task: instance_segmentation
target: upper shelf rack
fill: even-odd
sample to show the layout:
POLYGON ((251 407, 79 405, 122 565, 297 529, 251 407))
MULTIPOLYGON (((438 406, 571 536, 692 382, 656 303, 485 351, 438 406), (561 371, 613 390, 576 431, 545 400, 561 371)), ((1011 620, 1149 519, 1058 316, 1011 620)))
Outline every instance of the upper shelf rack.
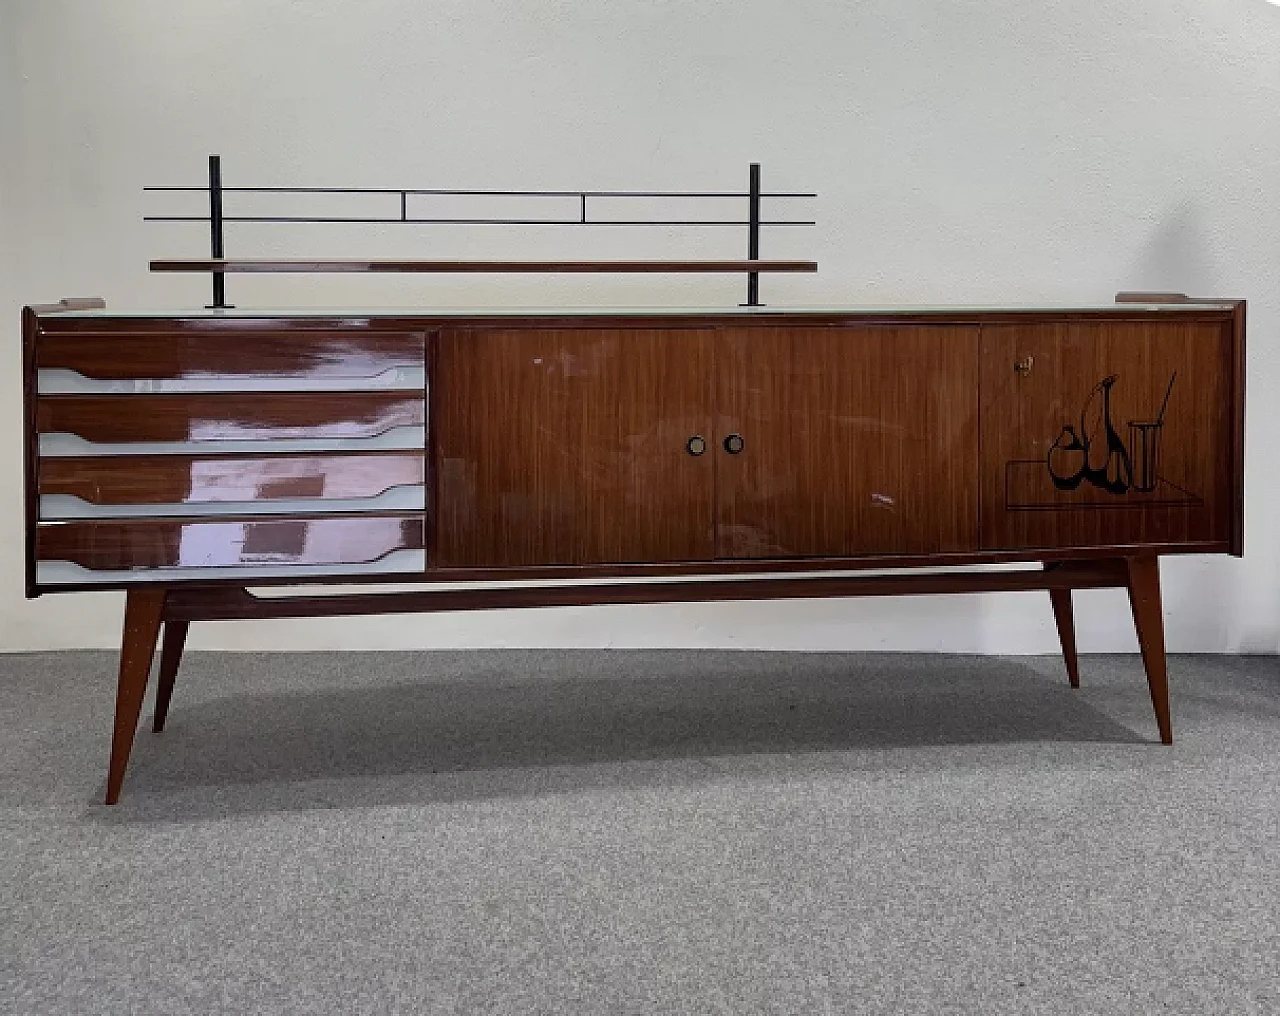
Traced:
POLYGON ((328 273, 393 272, 416 273, 745 273, 747 278, 747 306, 759 306, 759 273, 817 272, 817 262, 800 260, 763 260, 758 257, 761 227, 805 227, 817 225, 812 219, 761 220, 762 198, 813 199, 814 193, 761 191, 759 163, 749 165, 749 184, 746 192, 692 191, 493 190, 420 188, 225 187, 222 182, 221 157, 209 156, 209 186, 147 186, 145 192, 193 192, 209 194, 209 215, 146 215, 144 222, 210 222, 210 259, 160 259, 149 262, 153 272, 208 272, 212 277, 213 308, 226 308, 225 275, 236 273, 328 273), (410 260, 226 258, 224 227, 227 222, 260 223, 425 224, 509 225, 747 227, 747 258, 743 260, 589 260, 555 261, 491 260, 410 260), (223 196, 234 193, 333 195, 399 195, 399 216, 378 217, 267 215, 225 215, 223 196), (579 213, 576 217, 515 219, 500 217, 425 218, 409 216, 409 198, 417 196, 558 198, 575 200, 579 213), (606 199, 746 199, 746 219, 597 219, 590 217, 588 201, 606 199))

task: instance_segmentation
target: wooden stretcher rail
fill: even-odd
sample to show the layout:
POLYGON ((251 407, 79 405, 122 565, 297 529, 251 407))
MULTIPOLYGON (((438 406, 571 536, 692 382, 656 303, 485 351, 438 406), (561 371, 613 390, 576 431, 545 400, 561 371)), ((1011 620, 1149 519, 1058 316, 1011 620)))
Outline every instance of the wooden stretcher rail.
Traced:
POLYGON ((658 582, 586 583, 549 586, 483 587, 453 590, 258 597, 246 589, 193 587, 169 591, 165 604, 165 617, 186 620, 237 620, 530 608, 585 605, 877 596, 993 592, 1015 592, 1124 587, 1127 571, 1121 559, 1051 565, 1043 569, 962 573, 706 580, 681 580, 658 582))

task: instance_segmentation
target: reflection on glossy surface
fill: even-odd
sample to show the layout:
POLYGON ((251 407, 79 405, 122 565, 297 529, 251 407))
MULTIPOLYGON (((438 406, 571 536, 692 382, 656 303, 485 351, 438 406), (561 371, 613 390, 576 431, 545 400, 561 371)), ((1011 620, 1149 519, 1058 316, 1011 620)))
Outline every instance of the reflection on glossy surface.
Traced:
POLYGON ((191 441, 373 437, 398 426, 425 424, 425 404, 422 395, 391 392, 341 392, 333 393, 223 394, 116 396, 42 396, 37 399, 37 426, 41 433, 70 433, 92 442, 191 441))
POLYGON ((393 367, 377 375, 357 378, 317 376, 237 375, 198 376, 178 379, 136 378, 101 380, 89 378, 73 370, 58 368, 40 369, 37 375, 38 394, 132 394, 307 391, 354 391, 377 390, 418 391, 426 389, 426 373, 423 367, 393 367))
POLYGON ((40 520, 175 517, 195 518, 220 516, 327 514, 342 514, 407 510, 426 510, 426 491, 424 486, 396 487, 373 497, 357 499, 324 499, 318 498, 278 500, 224 501, 197 503, 157 503, 113 505, 94 505, 71 495, 44 495, 39 499, 40 520))
POLYGON ((72 495, 92 505, 201 504, 304 499, 345 500, 377 497, 395 488, 421 486, 425 481, 425 456, 421 453, 393 453, 373 452, 360 454, 247 456, 220 458, 180 456, 130 456, 86 458, 55 458, 42 461, 38 474, 42 495, 72 495))
POLYGON ((291 453, 295 454, 349 451, 375 452, 394 450, 420 450, 425 447, 426 431, 424 426, 392 427, 384 433, 368 438, 322 438, 245 440, 146 442, 89 442, 73 434, 40 434, 38 442, 38 450, 42 460, 66 457, 119 457, 141 455, 190 457, 195 454, 291 453))
POLYGON ((331 378, 373 378, 393 368, 423 366, 426 332, 341 331, 320 329, 296 331, 272 329, 270 322, 254 323, 255 327, 212 333, 106 331, 101 333, 59 333, 58 318, 45 321, 37 347, 37 368, 66 368, 94 380, 129 380, 140 378, 193 380, 233 376, 331 378))
POLYGON ((424 519, 421 513, 409 516, 367 516, 363 517, 184 522, 164 520, 43 523, 37 529, 37 556, 39 560, 69 562, 91 569, 113 569, 181 567, 214 568, 261 564, 361 564, 375 562, 396 550, 424 548, 424 519))
POLYGON ((255 580, 287 578, 313 581, 397 574, 418 574, 426 569, 426 555, 424 550, 397 550, 376 561, 362 564, 276 565, 261 564, 220 568, 213 574, 208 569, 182 567, 135 570, 92 570, 64 561, 42 561, 37 564, 37 582, 48 587, 83 585, 117 586, 123 583, 197 581, 238 579, 255 580))

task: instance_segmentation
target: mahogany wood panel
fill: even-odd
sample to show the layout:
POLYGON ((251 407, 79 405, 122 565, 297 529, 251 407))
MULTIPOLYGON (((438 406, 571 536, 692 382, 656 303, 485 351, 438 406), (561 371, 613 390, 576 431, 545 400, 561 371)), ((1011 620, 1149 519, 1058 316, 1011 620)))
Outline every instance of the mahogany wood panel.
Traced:
POLYGON ((37 557, 43 561, 69 561, 94 570, 115 570, 135 568, 194 567, 209 568, 261 565, 363 564, 375 562, 400 549, 423 549, 424 514, 408 515, 375 515, 293 518, 260 517, 225 520, 119 520, 39 524, 37 531, 37 557))
POLYGON ((770 273, 817 272, 817 262, 798 260, 610 260, 576 261, 468 260, 273 259, 167 259, 150 261, 150 271, 157 272, 284 273, 680 273, 736 273, 755 272, 770 273))
POLYGON ((443 567, 490 567, 705 560, 712 556, 713 450, 710 445, 713 343, 711 331, 639 328, 495 329, 443 331, 438 340, 432 385, 438 521, 433 561, 443 567), (686 444, 698 435, 710 446, 701 456, 690 455, 686 444))
POLYGON ((1105 322, 985 326, 982 335, 982 546, 993 550, 1228 542, 1232 536, 1233 492, 1232 323, 1228 320, 1201 322, 1164 319, 1157 322, 1105 322))
POLYGON ((289 438, 363 438, 376 436, 401 425, 422 425, 425 421, 424 396, 413 392, 373 391, 369 392, 321 392, 124 395, 46 395, 37 398, 37 426, 41 433, 67 432, 97 443, 276 439, 289 438))
POLYGON ((38 522, 38 457, 36 419, 36 388, 35 349, 39 326, 38 316, 29 306, 22 311, 23 398, 22 417, 24 526, 24 566, 25 594, 29 599, 37 595, 35 548, 36 530, 38 522))
POLYGON ((399 486, 424 484, 427 464, 422 452, 372 451, 364 452, 266 455, 186 456, 179 455, 68 457, 45 457, 39 464, 40 494, 74 495, 94 505, 177 504, 200 504, 316 498, 322 500, 371 498, 399 486))
POLYGON ((60 299, 57 304, 31 304, 29 309, 38 315, 53 315, 68 311, 83 310, 105 310, 106 302, 104 298, 98 297, 72 297, 60 299))
POLYGON ((718 409, 715 452, 717 475, 717 557, 752 558, 942 553, 977 549, 977 328, 938 325, 897 327, 725 329, 717 345, 718 409), (742 453, 729 455, 721 442, 734 433, 743 439, 742 453))
POLYGON ((1244 552, 1245 447, 1246 317, 1247 309, 1244 300, 1235 304, 1232 322, 1233 352, 1231 398, 1232 462, 1231 470, 1232 504, 1230 515, 1230 534, 1231 552, 1234 556, 1242 557, 1244 552))
POLYGON ((36 367, 69 369, 95 380, 148 379, 195 379, 228 376, 343 378, 371 378, 397 367, 421 367, 424 362, 425 333, 346 330, 283 331, 265 328, 232 332, 219 337, 177 328, 165 332, 87 331, 63 332, 48 330, 39 337, 36 354, 36 367))

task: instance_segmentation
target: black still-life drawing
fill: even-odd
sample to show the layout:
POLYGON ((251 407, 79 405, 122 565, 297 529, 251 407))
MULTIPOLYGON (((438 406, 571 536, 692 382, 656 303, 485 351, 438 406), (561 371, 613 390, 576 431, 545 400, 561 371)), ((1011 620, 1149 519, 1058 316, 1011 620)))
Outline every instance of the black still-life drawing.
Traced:
POLYGON ((1123 495, 1131 489, 1146 493, 1154 491, 1159 483, 1157 472, 1161 429, 1177 375, 1176 370, 1171 377, 1159 414, 1154 421, 1130 421, 1129 426, 1132 447, 1128 446, 1116 430, 1111 417, 1111 390, 1118 380, 1118 375, 1110 375, 1097 384, 1090 393, 1081 412, 1079 428, 1066 424, 1046 455, 1048 470, 1056 489, 1070 491, 1086 482, 1113 495, 1123 495))

